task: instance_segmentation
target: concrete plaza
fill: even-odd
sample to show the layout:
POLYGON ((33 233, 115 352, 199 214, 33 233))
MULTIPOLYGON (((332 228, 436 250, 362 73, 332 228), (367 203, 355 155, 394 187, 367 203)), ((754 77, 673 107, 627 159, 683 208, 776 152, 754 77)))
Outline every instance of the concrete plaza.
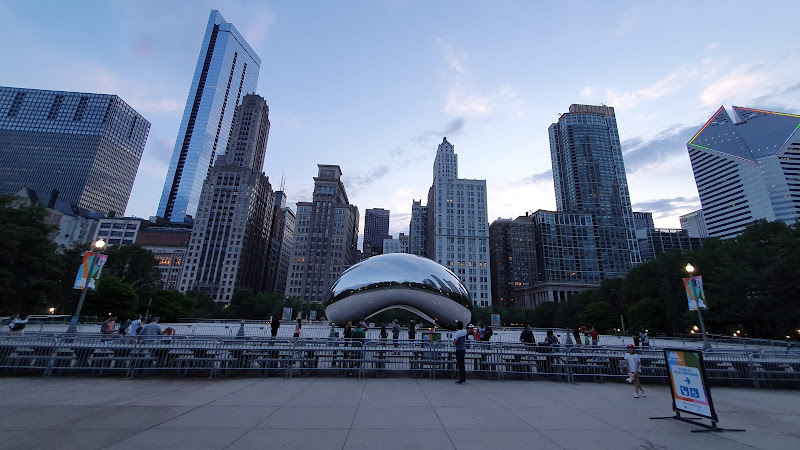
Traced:
POLYGON ((800 391, 741 388, 712 388, 712 393, 721 427, 744 428, 747 432, 691 433, 693 425, 673 420, 652 420, 648 417, 672 415, 670 393, 665 385, 647 385, 647 398, 633 399, 631 385, 616 383, 569 383, 545 381, 500 381, 469 379, 466 385, 455 385, 452 380, 397 378, 380 379, 322 378, 141 379, 4 377, 0 379, 0 448, 63 448, 86 449, 111 447, 115 449, 170 448, 232 448, 367 449, 424 448, 440 449, 561 448, 657 449, 664 448, 758 448, 779 449, 800 448, 800 391))

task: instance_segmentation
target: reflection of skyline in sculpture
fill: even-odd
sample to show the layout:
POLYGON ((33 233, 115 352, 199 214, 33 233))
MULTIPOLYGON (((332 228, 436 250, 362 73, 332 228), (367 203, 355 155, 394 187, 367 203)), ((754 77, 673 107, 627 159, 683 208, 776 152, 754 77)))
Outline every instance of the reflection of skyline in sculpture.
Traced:
POLYGON ((326 303, 326 315, 329 320, 339 324, 357 320, 361 317, 368 317, 389 309, 398 308, 410 311, 444 328, 454 329, 456 319, 468 324, 471 317, 470 307, 471 303, 469 293, 454 273, 442 266, 428 259, 408 254, 389 254, 372 257, 349 268, 336 280, 331 289, 330 298, 326 303))

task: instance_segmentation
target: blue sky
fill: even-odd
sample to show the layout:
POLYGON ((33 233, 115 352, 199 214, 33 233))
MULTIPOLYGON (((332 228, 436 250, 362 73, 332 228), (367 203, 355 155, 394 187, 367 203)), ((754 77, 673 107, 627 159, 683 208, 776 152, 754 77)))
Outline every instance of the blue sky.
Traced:
POLYGON ((555 207, 547 129, 573 102, 615 106, 632 202, 635 211, 653 211, 657 227, 679 228, 678 216, 701 207, 685 144, 719 106, 741 106, 800 113, 800 1, 703 1, 562 1, 347 1, 127 1, 29 2, 1 0, 0 85, 117 94, 153 123, 126 214, 145 217, 155 214, 210 9, 217 9, 240 30, 262 59, 258 91, 268 101, 272 125, 264 168, 276 190, 284 173, 289 202, 310 200, 317 163, 340 164, 350 200, 362 210, 379 207, 392 210, 391 233, 407 232, 412 199, 427 198, 436 148, 444 135, 455 145, 461 178, 487 179, 489 221, 555 207))

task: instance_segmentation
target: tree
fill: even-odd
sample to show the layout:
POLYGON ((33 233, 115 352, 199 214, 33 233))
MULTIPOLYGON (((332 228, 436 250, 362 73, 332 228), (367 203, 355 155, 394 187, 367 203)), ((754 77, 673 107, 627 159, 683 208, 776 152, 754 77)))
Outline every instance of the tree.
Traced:
MULTIPOLYGON (((190 317, 194 310, 196 302, 194 298, 188 296, 179 291, 159 289, 155 289, 148 292, 146 296, 148 303, 151 298, 150 315, 153 317, 158 317, 163 321, 173 322, 182 317, 190 317)), ((145 296, 142 296, 140 303, 140 313, 143 314, 142 308, 146 307, 145 296)))
POLYGON ((666 330, 666 315, 663 306, 657 300, 650 298, 645 298, 630 306, 628 313, 629 323, 629 328, 633 330, 638 330, 643 329, 658 332, 662 332, 666 330))
POLYGON ((19 312, 32 313, 37 312, 44 313, 48 305, 48 299, 56 294, 58 287, 57 279, 61 269, 61 261, 56 254, 56 246, 50 241, 50 235, 55 229, 45 223, 46 211, 43 207, 25 205, 22 200, 14 196, 0 196, 0 273, 0 298, 4 299, 0 307, 0 313, 12 313, 19 312))
POLYGON ((113 275, 125 282, 132 284, 137 292, 141 293, 162 287, 161 273, 158 267, 158 262, 151 251, 138 245, 114 245, 108 247, 104 253, 108 255, 108 259, 103 269, 103 273, 113 275))
POLYGON ((93 291, 88 291, 82 313, 83 315, 104 318, 110 313, 117 314, 119 319, 126 318, 130 318, 137 314, 139 298, 132 285, 124 282, 117 277, 113 275, 102 273, 97 283, 97 289, 93 291))
POLYGON ((599 331, 603 331, 613 329, 616 323, 615 316, 611 305, 603 301, 598 301, 587 305, 579 315, 580 322, 586 324, 587 328, 593 326, 599 331))

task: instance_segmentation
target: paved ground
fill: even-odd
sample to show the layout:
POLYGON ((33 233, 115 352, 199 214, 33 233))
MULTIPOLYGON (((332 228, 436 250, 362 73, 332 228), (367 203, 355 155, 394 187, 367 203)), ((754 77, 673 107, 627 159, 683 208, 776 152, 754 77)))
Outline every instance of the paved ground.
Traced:
POLYGON ((649 449, 670 448, 800 448, 800 391, 716 387, 712 392, 721 427, 746 428, 744 433, 690 433, 693 425, 671 420, 649 420, 650 416, 671 415, 671 400, 666 386, 649 386, 647 398, 633 399, 631 386, 618 383, 591 383, 569 384, 561 382, 469 380, 463 387, 447 380, 397 378, 364 380, 332 378, 137 379, 87 378, 0 378, 0 448, 150 449, 207 448, 391 449, 398 448, 466 449, 577 448, 649 449))

